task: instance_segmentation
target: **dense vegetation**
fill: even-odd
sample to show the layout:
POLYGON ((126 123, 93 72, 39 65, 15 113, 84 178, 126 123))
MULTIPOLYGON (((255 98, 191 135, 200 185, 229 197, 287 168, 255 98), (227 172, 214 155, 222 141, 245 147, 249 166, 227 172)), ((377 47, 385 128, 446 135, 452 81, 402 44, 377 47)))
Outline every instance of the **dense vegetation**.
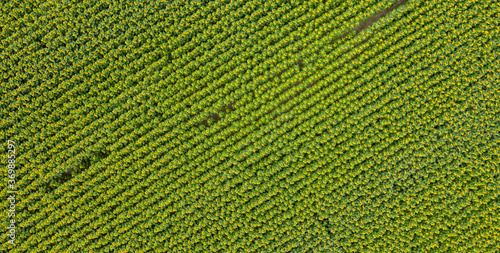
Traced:
POLYGON ((499 66, 500 2, 493 0, 411 0, 407 1, 383 0, 289 0, 145 1, 73 0, 57 1, 9 0, 0 4, 0 50, 1 116, 0 134, 4 147, 2 158, 4 185, 1 190, 5 208, 2 222, 8 224, 8 164, 15 164, 17 194, 16 211, 16 246, 9 244, 7 233, 2 233, 2 252, 449 252, 500 252, 499 177, 500 159, 500 104, 499 66), (17 143, 15 162, 8 162, 8 139, 17 143))

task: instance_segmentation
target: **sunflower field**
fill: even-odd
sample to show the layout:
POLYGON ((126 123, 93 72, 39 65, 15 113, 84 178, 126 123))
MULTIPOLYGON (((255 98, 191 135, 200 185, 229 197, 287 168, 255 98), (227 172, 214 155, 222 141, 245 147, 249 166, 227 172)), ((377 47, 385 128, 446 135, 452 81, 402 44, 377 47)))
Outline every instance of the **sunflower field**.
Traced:
POLYGON ((493 0, 134 0, 2 0, 0 4, 0 135, 2 142, 2 231, 0 252, 417 252, 500 252, 500 1, 493 0))

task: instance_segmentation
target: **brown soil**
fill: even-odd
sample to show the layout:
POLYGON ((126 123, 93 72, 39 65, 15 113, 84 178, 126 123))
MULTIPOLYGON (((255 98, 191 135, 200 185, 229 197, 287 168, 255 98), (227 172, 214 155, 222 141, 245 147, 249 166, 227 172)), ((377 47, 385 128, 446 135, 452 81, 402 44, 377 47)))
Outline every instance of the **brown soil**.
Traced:
POLYGON ((299 66, 299 70, 302 71, 303 67, 303 60, 302 59, 298 61, 297 64, 299 66))
POLYGON ((215 113, 209 116, 212 118, 213 118, 215 123, 219 121, 221 118, 219 114, 215 113))

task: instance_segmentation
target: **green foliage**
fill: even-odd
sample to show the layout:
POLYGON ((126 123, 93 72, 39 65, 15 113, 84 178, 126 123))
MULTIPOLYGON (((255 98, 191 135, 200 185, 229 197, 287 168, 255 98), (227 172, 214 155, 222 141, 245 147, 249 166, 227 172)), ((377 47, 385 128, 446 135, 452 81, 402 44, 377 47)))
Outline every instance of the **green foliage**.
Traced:
MULTIPOLYGON (((16 246, 10 245, 4 232, 1 251, 18 252, 366 252, 494 252, 499 251, 498 225, 499 125, 499 79, 498 18, 500 7, 495 1, 428 1, 412 0, 384 15, 379 14, 395 4, 393 0, 311 1, 98 1, 47 2, 1 1, 0 26, 1 137, 19 142, 16 158, 17 195, 16 210, 16 246)), ((6 200, 8 188, 3 187, 1 196, 6 200)))

